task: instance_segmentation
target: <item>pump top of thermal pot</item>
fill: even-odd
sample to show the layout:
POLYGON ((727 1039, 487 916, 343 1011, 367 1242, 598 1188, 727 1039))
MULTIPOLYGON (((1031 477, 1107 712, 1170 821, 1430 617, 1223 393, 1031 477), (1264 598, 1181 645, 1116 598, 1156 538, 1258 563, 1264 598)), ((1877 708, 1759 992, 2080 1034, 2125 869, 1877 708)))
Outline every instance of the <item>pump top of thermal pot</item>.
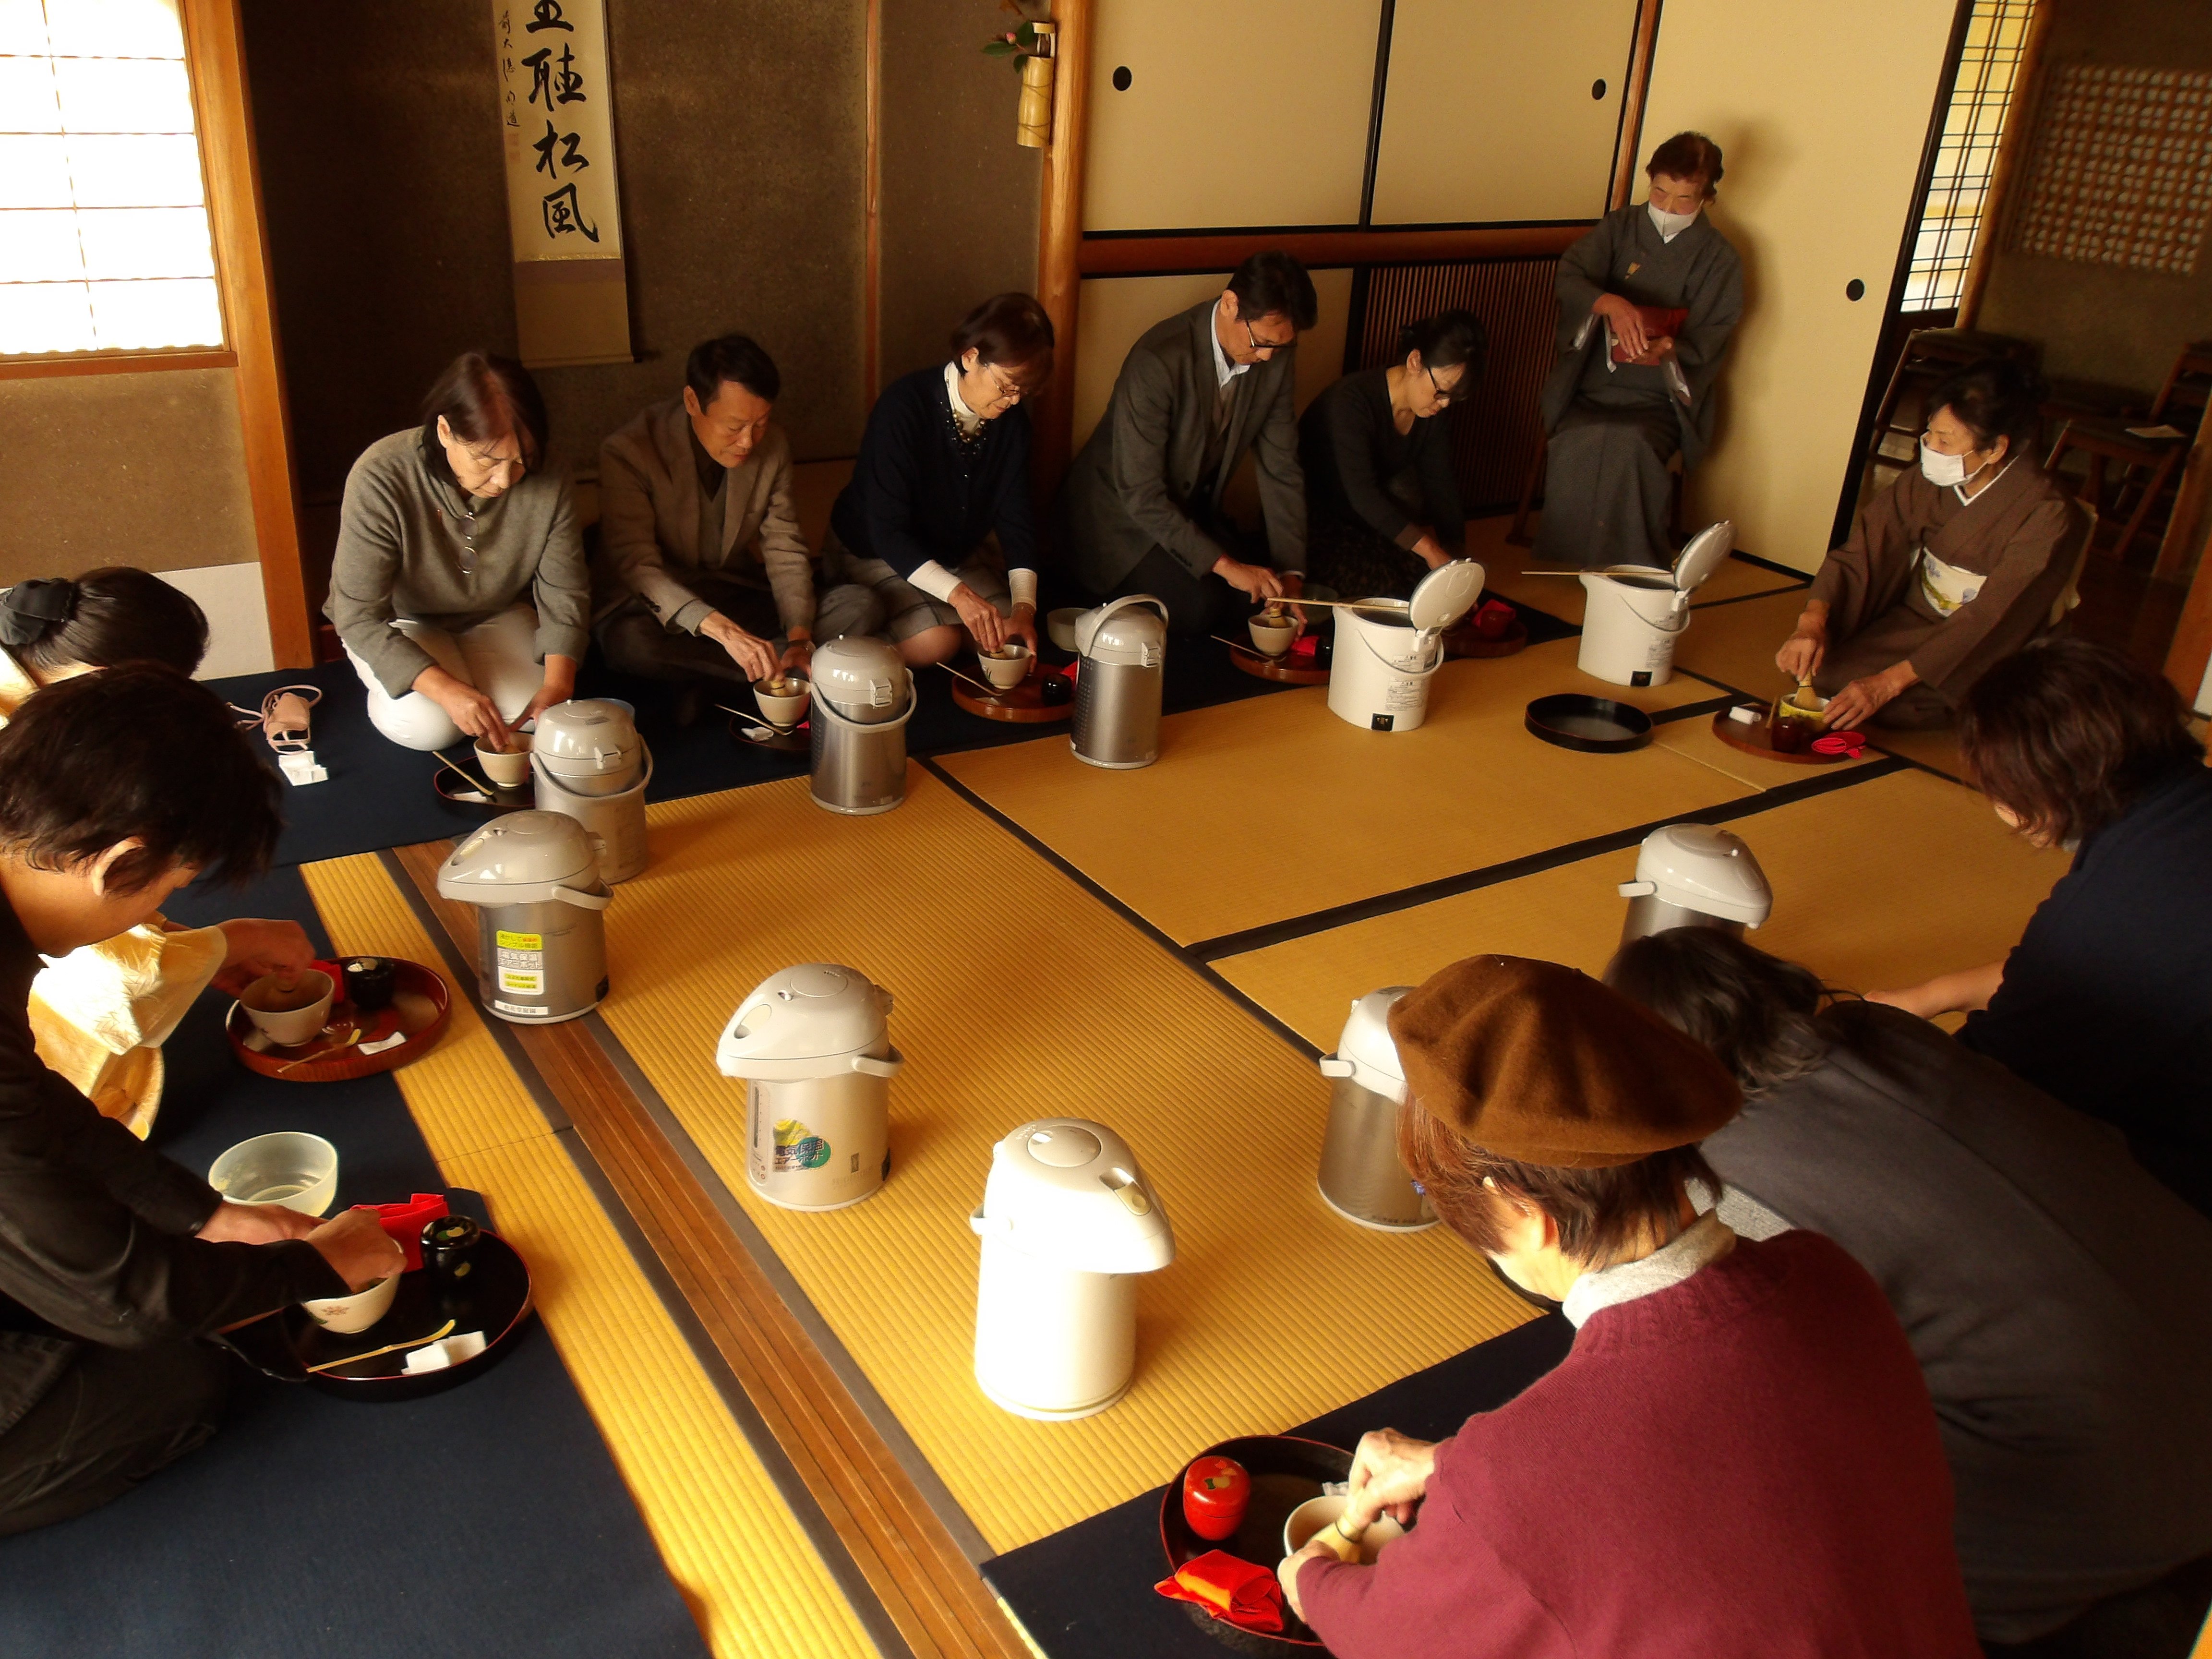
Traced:
POLYGON ((717 1066, 725 1076, 769 1080, 813 1078, 845 1071, 888 1077, 902 1063, 888 1042, 888 1020, 894 997, 856 969, 835 963, 806 963, 784 969, 762 982, 741 1002, 721 1035, 716 1051, 717 1066))
POLYGON ((1727 830, 1702 823, 1666 825, 1647 836, 1639 852, 1635 879, 1618 890, 1623 897, 1654 896, 1668 904, 1753 928, 1765 921, 1772 908, 1772 890, 1755 858, 1741 838, 1727 830))
POLYGON ((838 714, 856 723, 871 724, 893 720, 905 709, 912 676, 895 647, 866 635, 840 635, 817 647, 809 662, 809 672, 816 697, 829 699, 838 714))
POLYGON ((1081 613, 1074 625, 1077 651, 1085 659, 1106 665, 1156 667, 1164 661, 1167 632, 1164 603, 1152 595, 1130 595, 1081 613))
POLYGON ((1174 1260, 1174 1238, 1166 1214, 1125 1139, 1103 1124, 1085 1120, 1047 1119, 1024 1124, 995 1144, 982 1206, 970 1219, 974 1231, 987 1237, 1000 1237, 1025 1254, 1074 1271, 1115 1274, 1151 1272, 1174 1260))
POLYGON ((574 818, 556 811, 527 811, 505 814, 482 826, 458 846, 440 869, 436 884, 441 896, 465 902, 503 904, 555 902, 573 892, 598 885, 597 859, 589 837, 574 818))
MULTIPOLYGON (((606 781, 624 787, 634 780, 642 758, 642 745, 629 705, 615 699, 572 700, 549 707, 539 714, 532 738, 532 752, 550 773, 571 786, 588 786, 592 781, 606 781)), ((584 787, 581 793, 600 793, 584 787)))
POLYGON ((1324 1056, 1318 1064, 1322 1074, 1332 1078, 1347 1078, 1370 1091, 1402 1104, 1407 1090, 1397 1050, 1388 1027, 1389 1012, 1413 987, 1395 986, 1376 990, 1353 1002, 1334 1054, 1324 1056))

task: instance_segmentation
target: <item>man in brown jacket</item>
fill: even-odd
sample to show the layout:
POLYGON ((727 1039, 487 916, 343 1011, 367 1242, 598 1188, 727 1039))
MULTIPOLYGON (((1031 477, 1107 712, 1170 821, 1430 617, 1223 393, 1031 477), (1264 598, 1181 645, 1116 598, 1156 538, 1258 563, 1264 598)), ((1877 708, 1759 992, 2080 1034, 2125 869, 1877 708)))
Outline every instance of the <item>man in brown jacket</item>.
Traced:
POLYGON ((651 405, 603 441, 600 452, 601 520, 594 571, 594 632, 609 664, 623 672, 659 680, 751 682, 771 677, 780 666, 804 666, 815 638, 872 632, 880 623, 879 609, 869 590, 848 583, 817 597, 814 562, 799 530, 793 500, 793 465, 787 436, 770 418, 781 375, 765 350, 744 335, 730 335, 704 343, 691 351, 680 397, 651 405))

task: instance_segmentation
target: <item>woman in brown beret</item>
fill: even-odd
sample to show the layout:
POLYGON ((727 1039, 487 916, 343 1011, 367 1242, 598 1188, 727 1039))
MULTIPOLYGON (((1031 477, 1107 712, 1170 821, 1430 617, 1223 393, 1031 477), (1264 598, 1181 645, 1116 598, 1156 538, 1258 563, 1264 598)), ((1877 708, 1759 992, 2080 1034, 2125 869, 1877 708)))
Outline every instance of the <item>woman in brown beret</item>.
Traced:
POLYGON ((1285 1593, 1339 1659, 1613 1653, 1689 1659, 1758 1652, 1979 1659, 1951 1535, 1952 1491, 1928 1395, 1907 1341, 1873 1279, 1834 1243, 1810 1232, 1742 1242, 1716 1216, 1697 1216, 1686 1184, 1719 1185, 1696 1145, 1737 1114, 1738 1085, 1710 1052, 1650 1012, 1570 969, 1519 958, 1482 957, 1455 963, 1400 1000, 1389 1018, 1409 1089, 1400 1121, 1401 1154, 1443 1219, 1524 1289, 1559 1301, 1578 1332, 1567 1359, 1514 1401, 1432 1445, 1384 1431, 1362 1438, 1352 1473, 1351 1522, 1387 1512, 1419 1522, 1373 1566, 1344 1565, 1316 1544, 1281 1563, 1285 1593))

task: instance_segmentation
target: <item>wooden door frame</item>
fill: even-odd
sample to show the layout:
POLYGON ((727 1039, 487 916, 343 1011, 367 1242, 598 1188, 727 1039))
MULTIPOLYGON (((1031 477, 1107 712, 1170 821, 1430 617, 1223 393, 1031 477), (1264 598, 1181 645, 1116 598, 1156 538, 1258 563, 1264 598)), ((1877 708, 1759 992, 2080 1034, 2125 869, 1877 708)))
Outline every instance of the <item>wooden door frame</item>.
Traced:
POLYGON ((314 624, 307 603, 297 508, 298 488, 274 306, 239 0, 180 0, 185 48, 227 337, 235 357, 234 378, 245 461, 274 666, 303 669, 314 664, 314 624))

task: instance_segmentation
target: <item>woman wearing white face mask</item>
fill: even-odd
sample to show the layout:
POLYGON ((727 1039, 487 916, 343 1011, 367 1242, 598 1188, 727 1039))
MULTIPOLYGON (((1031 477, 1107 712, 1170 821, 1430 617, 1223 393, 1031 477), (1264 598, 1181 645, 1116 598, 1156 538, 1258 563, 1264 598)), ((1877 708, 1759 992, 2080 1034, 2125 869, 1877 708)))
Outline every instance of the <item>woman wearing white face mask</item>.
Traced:
POLYGON ((1832 698, 1826 722, 1838 729, 1867 724, 1917 729, 1949 725, 1965 693, 1990 666, 2048 630, 2055 605, 2069 582, 2089 520, 2021 450, 2033 439, 2044 390, 2039 377, 2010 359, 1989 359, 1958 372, 1936 392, 1917 470, 1905 472, 1858 514, 1849 539, 1826 557, 1795 631, 1777 653, 1777 665, 1832 698))
POLYGON ((1673 489, 1668 464, 1679 452, 1685 471, 1698 463, 1712 434, 1714 383, 1744 300, 1739 257, 1705 213, 1723 174, 1721 148, 1700 133, 1684 131, 1661 143, 1648 162, 1649 200, 1608 214, 1562 256, 1557 276, 1559 356, 1541 392, 1540 411, 1548 440, 1544 512, 1535 544, 1537 559, 1555 565, 1600 568, 1620 563, 1669 564, 1674 557, 1667 530, 1673 489))

